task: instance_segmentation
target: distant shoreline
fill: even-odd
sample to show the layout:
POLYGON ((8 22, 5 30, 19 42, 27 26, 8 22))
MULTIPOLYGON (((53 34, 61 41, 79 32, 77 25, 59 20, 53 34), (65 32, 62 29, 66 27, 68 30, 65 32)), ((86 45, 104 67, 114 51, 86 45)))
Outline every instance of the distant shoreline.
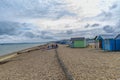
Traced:
POLYGON ((3 52, 3 53, 0 53, 0 58, 1 56, 6 56, 6 55, 12 54, 12 53, 16 53, 17 52, 23 51, 28 49, 31 49, 38 46, 44 45, 48 43, 42 43, 42 42, 41 43, 39 42, 39 43, 4 43, 4 44, 0 44, 1 47, 2 47, 2 45, 4 45, 5 46, 8 45, 9 47, 10 45, 22 45, 22 44, 30 44, 31 45, 31 44, 37 44, 30 47, 28 46, 28 47, 23 48, 21 47, 22 48, 14 51, 14 49, 13 49, 13 52, 11 51, 10 52, 6 52, 6 53, 3 52), (38 45, 37 45, 38 44, 38 45))
POLYGON ((46 42, 32 42, 34 43, 30 42, 32 43, 0 43, 0 45, 9 45, 13 44, 11 45, 16 44, 37 44, 44 43, 48 43, 46 42))

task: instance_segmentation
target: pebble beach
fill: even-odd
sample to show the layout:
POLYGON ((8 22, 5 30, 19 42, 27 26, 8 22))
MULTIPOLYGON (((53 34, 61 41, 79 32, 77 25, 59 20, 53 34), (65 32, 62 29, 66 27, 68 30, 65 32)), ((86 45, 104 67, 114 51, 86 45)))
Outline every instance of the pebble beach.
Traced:
POLYGON ((55 56, 55 51, 53 50, 47 50, 39 49, 38 51, 38 47, 36 50, 23 53, 22 53, 15 57, 10 59, 9 62, 2 64, 0 64, 0 80, 66 80, 66 79, 63 72, 62 71, 62 70, 59 65, 55 56))
POLYGON ((120 80, 120 52, 106 52, 98 49, 97 51, 97 49, 89 48, 71 48, 64 46, 60 46, 58 50, 60 58, 61 58, 68 69, 68 71, 72 74, 75 79, 76 80, 120 80))
MULTIPOLYGON (((63 62, 65 66, 68 70, 68 72, 72 75, 75 80, 120 80, 120 52, 106 52, 98 49, 90 48, 71 48, 66 46, 68 45, 59 45, 59 47, 57 50, 58 54, 60 58, 63 62)), ((36 47, 31 49, 34 49, 26 52, 22 53, 21 53, 14 57, 10 59, 9 60, 9 61, 3 64, 0 64, 0 80, 67 80, 67 79, 56 57, 55 49, 50 49, 48 50, 41 47, 36 47)))

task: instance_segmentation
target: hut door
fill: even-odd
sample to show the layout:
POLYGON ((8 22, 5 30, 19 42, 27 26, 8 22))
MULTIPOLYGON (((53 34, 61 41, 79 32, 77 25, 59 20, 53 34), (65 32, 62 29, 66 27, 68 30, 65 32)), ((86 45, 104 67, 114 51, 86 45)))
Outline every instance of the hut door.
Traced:
POLYGON ((99 40, 99 48, 102 48, 102 40, 99 40))

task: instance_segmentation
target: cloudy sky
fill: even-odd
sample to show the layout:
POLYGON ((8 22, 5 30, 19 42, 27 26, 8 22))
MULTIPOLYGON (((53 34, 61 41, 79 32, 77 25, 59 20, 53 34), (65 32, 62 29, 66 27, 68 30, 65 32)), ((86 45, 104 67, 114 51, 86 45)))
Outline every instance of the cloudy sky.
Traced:
POLYGON ((0 42, 41 42, 55 40, 66 39, 72 37, 78 37, 82 36, 89 37, 94 37, 95 35, 104 34, 116 34, 120 32, 120 0, 0 0, 0 42))

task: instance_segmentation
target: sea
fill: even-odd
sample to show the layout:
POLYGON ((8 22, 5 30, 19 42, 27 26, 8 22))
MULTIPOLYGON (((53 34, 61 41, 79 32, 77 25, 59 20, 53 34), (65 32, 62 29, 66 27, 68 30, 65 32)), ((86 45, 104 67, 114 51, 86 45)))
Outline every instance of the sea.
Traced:
POLYGON ((0 56, 1 56, 11 53, 19 51, 25 49, 37 46, 42 45, 47 43, 6 43, 4 44, 0 44, 0 56))

